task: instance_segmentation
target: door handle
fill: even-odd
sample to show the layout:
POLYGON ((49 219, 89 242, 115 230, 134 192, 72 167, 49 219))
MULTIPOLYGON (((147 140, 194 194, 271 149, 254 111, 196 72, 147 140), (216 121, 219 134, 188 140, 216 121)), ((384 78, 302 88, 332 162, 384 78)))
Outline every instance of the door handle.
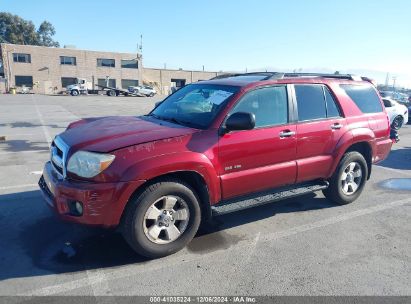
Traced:
POLYGON ((288 130, 283 130, 285 131, 281 131, 279 134, 279 137, 282 138, 290 137, 296 134, 294 131, 288 130))
POLYGON ((339 123, 334 123, 336 124, 331 125, 331 129, 336 130, 340 129, 344 126, 343 125, 339 123))

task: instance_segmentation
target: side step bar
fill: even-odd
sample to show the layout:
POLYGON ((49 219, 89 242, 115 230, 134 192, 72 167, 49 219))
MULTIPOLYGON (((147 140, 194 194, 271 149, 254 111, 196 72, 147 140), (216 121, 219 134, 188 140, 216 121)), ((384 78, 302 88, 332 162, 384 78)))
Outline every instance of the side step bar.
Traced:
POLYGON ((286 187, 281 188, 270 192, 266 192, 262 194, 253 197, 241 198, 235 201, 232 200, 224 202, 224 201, 216 205, 211 207, 213 216, 218 216, 246 209, 251 208, 286 199, 310 193, 328 188, 329 183, 325 181, 321 182, 315 183, 307 183, 286 187))

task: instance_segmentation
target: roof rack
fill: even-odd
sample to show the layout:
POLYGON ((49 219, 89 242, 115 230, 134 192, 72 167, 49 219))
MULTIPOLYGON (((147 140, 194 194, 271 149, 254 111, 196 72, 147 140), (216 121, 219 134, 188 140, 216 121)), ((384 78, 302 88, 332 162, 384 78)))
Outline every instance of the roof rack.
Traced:
POLYGON ((321 77, 326 78, 343 79, 352 80, 356 81, 367 80, 368 78, 350 74, 335 74, 313 73, 294 73, 272 72, 253 72, 251 73, 229 73, 217 76, 211 79, 217 79, 230 78, 252 76, 261 76, 260 80, 279 79, 295 77, 321 77))

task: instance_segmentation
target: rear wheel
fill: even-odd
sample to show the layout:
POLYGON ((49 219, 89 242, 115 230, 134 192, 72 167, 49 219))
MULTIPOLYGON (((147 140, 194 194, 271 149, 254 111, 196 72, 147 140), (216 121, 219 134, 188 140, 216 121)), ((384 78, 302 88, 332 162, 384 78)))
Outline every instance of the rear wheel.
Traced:
POLYGON ((109 90, 107 93, 108 96, 116 96, 116 91, 114 90, 109 90))
POLYGON ((403 123, 404 120, 402 116, 397 116, 393 121, 391 125, 391 128, 395 130, 399 130, 402 127, 403 123))
POLYGON ((368 174, 368 169, 366 161, 363 156, 363 155, 358 152, 355 151, 349 152, 344 155, 331 179, 329 180, 330 184, 328 188, 322 191, 329 200, 341 205, 350 203, 356 200, 360 195, 365 185, 368 174))
POLYGON ((177 179, 167 179, 151 185, 130 201, 130 205, 127 207, 123 222, 122 232, 124 237, 129 244, 137 253, 150 258, 155 258, 165 256, 176 252, 184 247, 195 235, 201 222, 201 213, 199 204, 199 200, 194 190, 188 185, 177 179))

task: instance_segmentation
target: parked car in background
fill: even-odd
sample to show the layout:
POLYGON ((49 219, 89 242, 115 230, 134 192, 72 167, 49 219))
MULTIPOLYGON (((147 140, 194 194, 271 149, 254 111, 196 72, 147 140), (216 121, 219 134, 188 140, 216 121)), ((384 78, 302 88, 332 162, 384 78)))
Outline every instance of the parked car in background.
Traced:
POLYGON ((154 96, 157 93, 155 89, 149 86, 129 86, 128 89, 130 93, 145 95, 145 96, 150 97, 154 96))
POLYGON ((403 125, 408 123, 408 117, 409 109, 405 106, 399 103, 395 100, 391 98, 382 98, 385 107, 390 121, 391 128, 395 130, 399 130, 403 125))
POLYGON ((409 100, 409 96, 403 93, 392 91, 381 91, 379 92, 382 98, 390 98, 396 101, 401 104, 407 105, 407 107, 410 101, 409 100))

